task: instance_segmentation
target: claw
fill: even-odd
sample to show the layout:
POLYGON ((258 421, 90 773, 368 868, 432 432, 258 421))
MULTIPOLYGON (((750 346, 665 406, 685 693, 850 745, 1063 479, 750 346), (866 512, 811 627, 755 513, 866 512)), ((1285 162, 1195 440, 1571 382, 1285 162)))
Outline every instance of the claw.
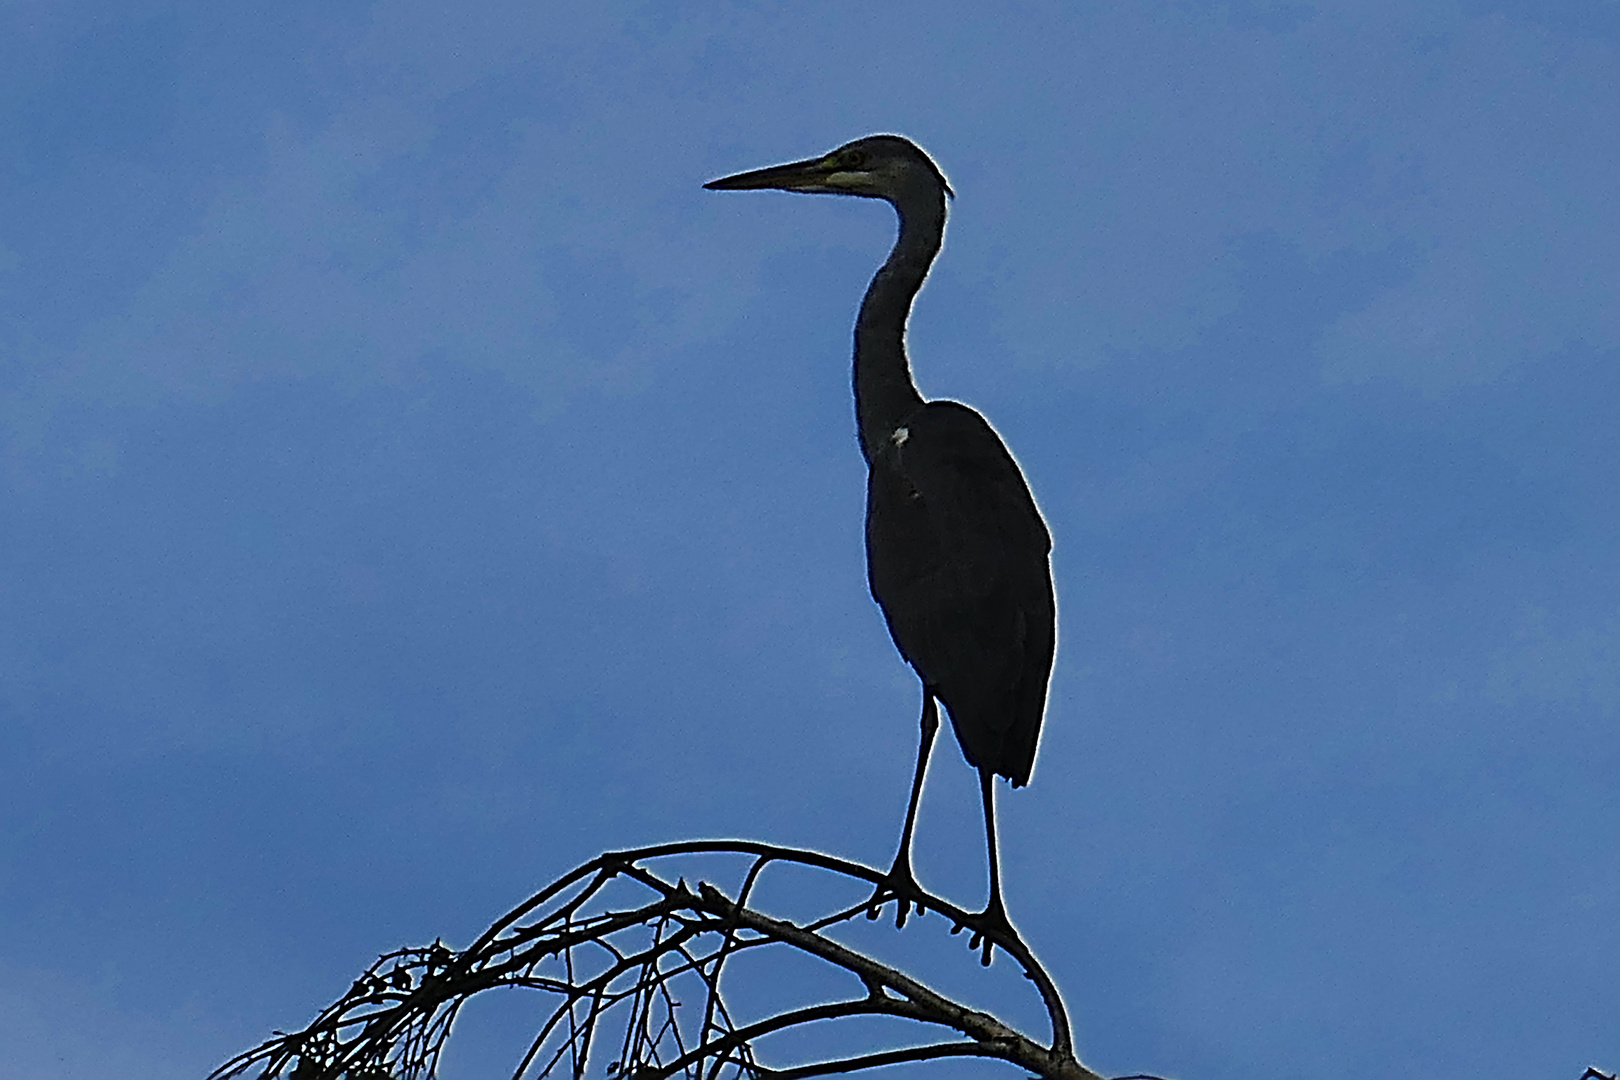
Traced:
POLYGON ((1012 925, 997 896, 984 911, 974 916, 969 924, 975 930, 969 941, 970 950, 981 949, 981 965, 987 967, 991 965, 993 946, 999 940, 1005 947, 1008 942, 1021 943, 1021 939, 1012 925))
POLYGON ((898 860, 895 865, 876 887, 868 903, 866 915, 869 920, 877 920, 883 906, 891 900, 897 902, 896 929, 903 929, 912 909, 920 916, 924 914, 923 894, 908 866, 898 860))

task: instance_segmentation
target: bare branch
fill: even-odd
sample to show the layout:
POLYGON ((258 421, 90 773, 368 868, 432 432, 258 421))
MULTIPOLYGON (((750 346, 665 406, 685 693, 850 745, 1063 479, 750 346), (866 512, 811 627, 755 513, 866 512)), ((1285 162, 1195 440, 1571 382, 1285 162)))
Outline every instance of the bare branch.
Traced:
MULTIPOLYGON (((749 906, 756 886, 775 866, 794 865, 867 886, 883 879, 875 869, 815 852, 742 841, 702 841, 607 853, 566 874, 505 915, 460 953, 441 944, 396 950, 379 958, 342 997, 301 1031, 278 1036, 220 1066, 209 1080, 251 1076, 292 1080, 431 1080, 460 1009, 476 995, 493 988, 517 988, 549 996, 556 1002, 512 1073, 514 1080, 547 1080, 565 1070, 575 1080, 591 1074, 617 1080, 798 1080, 901 1063, 967 1056, 999 1059, 1050 1080, 1103 1080, 1075 1059, 1066 1013, 1053 981, 1020 940, 995 941, 1036 988, 1051 1023, 1051 1043, 1045 1045, 990 1014, 969 1008, 890 965, 826 936, 824 931, 854 919, 870 902, 846 905, 800 924, 749 906), (762 957, 805 955, 857 979, 865 995, 841 1001, 806 1001, 763 1016, 729 994, 722 976, 730 957, 763 950, 762 957), (831 1056, 766 1064, 757 1059, 761 1039, 812 1025, 827 1033, 819 1045, 831 1056), (696 857, 746 857, 750 862, 734 900, 713 884, 699 881, 694 890, 676 870, 696 857), (889 1049, 839 1056, 842 1023, 857 1016, 894 1022, 889 1049), (951 1038, 917 1045, 917 1035, 931 1030, 951 1038)), ((918 898, 958 929, 976 926, 975 917, 932 895, 918 898)), ((1613 1080, 1593 1070, 1581 1080, 1613 1080)))

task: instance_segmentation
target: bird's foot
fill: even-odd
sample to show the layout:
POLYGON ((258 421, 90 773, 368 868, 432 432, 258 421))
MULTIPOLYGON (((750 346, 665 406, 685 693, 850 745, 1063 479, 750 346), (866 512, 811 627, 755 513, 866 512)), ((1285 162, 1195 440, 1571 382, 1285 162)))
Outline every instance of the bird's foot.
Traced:
POLYGON ((867 918, 872 921, 878 918, 883 906, 891 900, 897 902, 896 929, 903 928, 913 907, 919 916, 925 913, 923 893, 912 872, 908 861, 901 857, 878 884, 867 905, 867 918))
POLYGON ((981 950, 981 964, 987 967, 991 964, 993 947, 998 942, 1005 948, 1010 944, 1023 944, 1007 915, 998 895, 990 903, 984 911, 969 917, 965 923, 956 925, 951 931, 953 935, 960 932, 965 926, 973 930, 969 943, 970 950, 981 950))

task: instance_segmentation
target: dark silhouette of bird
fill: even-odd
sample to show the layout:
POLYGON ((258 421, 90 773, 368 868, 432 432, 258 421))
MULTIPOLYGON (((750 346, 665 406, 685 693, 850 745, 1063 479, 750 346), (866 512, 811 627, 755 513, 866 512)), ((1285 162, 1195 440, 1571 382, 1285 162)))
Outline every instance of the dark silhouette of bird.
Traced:
POLYGON ((1016 788, 1028 782, 1034 762, 1055 647, 1055 602, 1049 565, 1050 537, 1022 474, 997 433, 979 413, 957 401, 925 401, 913 382, 904 344, 910 308, 942 243, 950 187, 934 161, 911 141, 892 134, 859 139, 822 156, 718 179, 704 186, 714 190, 768 189, 884 199, 897 210, 899 237, 865 293, 855 327, 853 383, 860 445, 869 469, 866 533, 869 583, 896 645, 922 680, 921 744, 898 856, 873 898, 870 916, 891 897, 898 903, 897 926, 922 896, 911 869, 910 849, 922 784, 939 721, 935 702, 943 702, 965 758, 979 772, 989 856, 990 902, 974 920, 974 947, 983 942, 983 963, 989 963, 992 937, 1017 939, 1002 902, 994 820, 993 776, 1002 775, 1016 788))

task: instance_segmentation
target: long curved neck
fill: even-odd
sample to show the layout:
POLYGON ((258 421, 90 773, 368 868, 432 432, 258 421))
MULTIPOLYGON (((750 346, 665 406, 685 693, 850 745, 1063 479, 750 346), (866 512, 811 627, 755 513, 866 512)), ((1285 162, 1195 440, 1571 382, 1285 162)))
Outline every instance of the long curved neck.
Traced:
POLYGON ((862 302, 855 330, 853 383, 862 454, 870 463, 884 440, 889 438, 902 421, 924 403, 912 379, 905 349, 905 325, 913 302, 942 243, 946 215, 944 193, 930 192, 894 203, 899 219, 899 234, 890 255, 873 278, 862 302))

